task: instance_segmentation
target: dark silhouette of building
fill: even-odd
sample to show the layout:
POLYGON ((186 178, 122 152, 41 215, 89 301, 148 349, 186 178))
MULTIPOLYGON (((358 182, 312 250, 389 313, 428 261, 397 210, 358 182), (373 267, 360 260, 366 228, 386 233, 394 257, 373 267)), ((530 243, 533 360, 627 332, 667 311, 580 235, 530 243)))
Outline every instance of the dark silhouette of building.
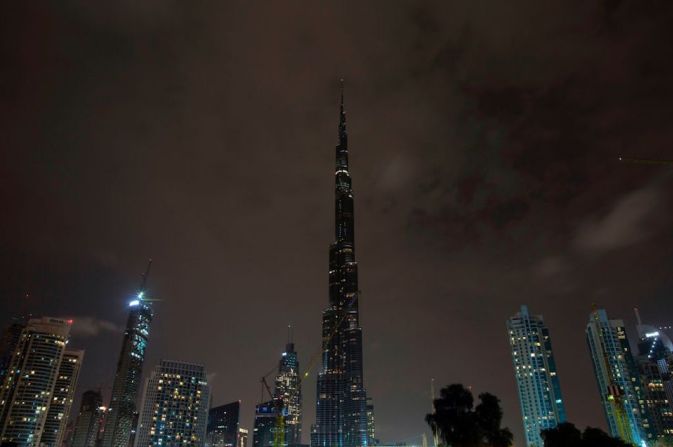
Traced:
POLYGON ((366 395, 363 373, 362 332, 359 323, 359 308, 358 268, 355 255, 354 218, 354 202, 348 160, 348 145, 342 86, 335 175, 335 241, 331 244, 329 252, 329 306, 322 314, 322 333, 323 345, 322 368, 318 376, 316 418, 311 435, 311 446, 316 447, 355 447, 366 446, 368 442, 366 395))
POLYGON ((89 390, 83 393, 78 416, 76 422, 71 447, 96 447, 96 446, 104 416, 105 410, 102 406, 103 401, 100 391, 89 390))
POLYGON ((236 447, 238 442, 239 433, 240 411, 240 401, 237 401, 209 409, 207 429, 207 445, 210 447, 236 447))
POLYGON ((106 420, 102 447, 128 447, 134 422, 143 366, 149 335, 150 326, 153 316, 151 305, 145 298, 145 283, 149 272, 150 262, 137 295, 129 304, 129 315, 113 384, 111 399, 106 420))

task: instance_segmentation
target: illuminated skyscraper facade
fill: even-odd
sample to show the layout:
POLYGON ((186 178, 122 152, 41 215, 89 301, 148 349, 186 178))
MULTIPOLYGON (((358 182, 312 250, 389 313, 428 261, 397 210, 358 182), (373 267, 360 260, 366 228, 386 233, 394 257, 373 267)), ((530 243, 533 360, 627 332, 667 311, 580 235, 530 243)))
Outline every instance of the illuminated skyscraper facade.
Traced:
POLYGON ((362 332, 359 322, 359 306, 358 269, 355 254, 354 219, 354 203, 348 159, 348 141, 342 91, 341 100, 335 175, 335 241, 331 244, 329 252, 329 306, 322 314, 322 367, 317 380, 317 403, 315 424, 312 428, 311 443, 312 447, 357 447, 366 446, 368 442, 366 400, 363 369, 362 332))
POLYGON ((84 356, 84 351, 80 350, 74 351, 65 351, 62 359, 53 393, 40 443, 47 446, 61 447, 63 441, 73 402, 76 388, 84 356))
POLYGON ((661 440, 673 438, 673 379, 670 368, 673 357, 673 343, 667 335, 656 327, 642 323, 638 310, 636 308, 637 330, 639 336, 637 361, 650 422, 652 438, 656 438, 661 440))
POLYGON ((38 446, 44 430, 48 411, 59 375, 59 371, 71 327, 71 321, 45 317, 40 319, 30 319, 21 333, 8 367, 0 393, 0 434, 2 442, 28 447, 38 446))
POLYGON ((527 447, 544 447, 540 434, 542 430, 553 428, 566 420, 565 409, 548 329, 544 323, 542 316, 530 315, 527 306, 522 306, 520 312, 507 321, 507 326, 513 362, 515 377, 517 385, 527 447))
POLYGON ((284 439, 284 426, 278 423, 283 413, 282 404, 275 399, 270 401, 258 404, 255 408, 255 415, 253 433, 253 447, 274 447, 274 443, 278 440, 278 444, 285 446, 284 439))
POLYGON ((207 445, 210 447, 237 447, 239 433, 240 401, 237 401, 209 409, 207 429, 207 445))
POLYGON ((201 447, 205 445, 210 393, 204 366, 189 363, 163 360, 154 370, 146 385, 135 442, 135 447, 185 447, 201 447))
POLYGON ((78 416, 76 420, 72 443, 70 447, 96 447, 96 446, 104 416, 105 409, 102 407, 103 401, 100 391, 89 390, 83 393, 78 416))
POLYGON ((619 320, 609 320, 606 311, 601 308, 591 313, 586 330, 586 334, 602 405, 611 435, 638 446, 646 444, 650 430, 639 374, 631 352, 623 321, 619 320))
POLYGON ((302 404, 301 383, 299 373, 299 364, 297 352, 296 353, 294 343, 288 341, 286 348, 281 357, 275 383, 275 397, 281 400, 283 404, 284 426, 285 435, 284 437, 286 445, 296 445, 301 444, 302 426, 302 404))
POLYGON ((144 283, 136 298, 129 303, 129 315, 113 384, 111 399, 107 414, 102 447, 128 447, 134 420, 140 387, 142 371, 153 313, 150 303, 144 299, 144 283))

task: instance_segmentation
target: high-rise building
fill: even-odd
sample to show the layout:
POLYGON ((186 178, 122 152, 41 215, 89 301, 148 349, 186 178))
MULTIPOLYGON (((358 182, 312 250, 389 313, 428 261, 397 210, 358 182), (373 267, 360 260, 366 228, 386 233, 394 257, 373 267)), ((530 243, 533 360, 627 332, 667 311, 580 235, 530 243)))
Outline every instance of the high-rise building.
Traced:
POLYGON ((527 447, 544 447, 540 434, 542 430, 555 428, 559 424, 566 421, 565 408, 561 393, 560 384, 552 349, 551 338, 542 316, 530 315, 527 306, 522 306, 519 313, 509 319, 507 325, 516 382, 518 391, 527 447))
POLYGON ((623 320, 609 320, 605 309, 598 309, 591 312, 586 331, 587 340, 592 360, 601 401, 611 435, 638 446, 645 446, 647 441, 650 430, 641 383, 636 365, 631 352, 624 325, 623 320))
POLYGON ((348 144, 342 87, 335 173, 335 241, 331 244, 329 252, 329 305, 322 315, 322 367, 317 380, 317 400, 315 424, 312 428, 311 443, 312 447, 362 447, 368 444, 366 404, 367 398, 364 383, 362 341, 362 330, 359 323, 359 306, 358 269, 355 253, 354 202, 348 159, 348 144))
POLYGON ((275 397, 283 402, 284 432, 285 430, 284 444, 292 446, 301 444, 302 430, 302 405, 301 382, 299 372, 299 363, 297 354, 294 343, 289 340, 279 362, 278 373, 275 380, 275 397))
POLYGON ((47 446, 60 447, 64 439, 66 426, 68 422, 71 409, 74 399, 75 391, 84 355, 84 350, 69 350, 64 352, 53 393, 40 443, 47 446))
POLYGON ((210 447, 237 447, 239 433, 240 401, 236 401, 210 409, 208 414, 207 435, 207 445, 210 447))
POLYGON ((253 433, 253 447, 274 447, 274 444, 285 445, 284 441, 283 410, 282 404, 279 399, 273 399, 270 401, 256 405, 253 433))
POLYGON ((652 437, 662 440, 673 437, 673 407, 671 397, 671 390, 673 390, 673 379, 669 365, 673 356, 673 344, 668 336, 661 330, 653 326, 643 324, 638 309, 636 309, 637 331, 639 336, 637 361, 650 421, 652 437))
POLYGON ((8 370, 12 358, 15 352, 19 342, 21 334, 26 326, 26 321, 22 318, 14 318, 9 327, 7 327, 0 338, 0 387, 4 381, 4 378, 8 370))
POLYGON ((375 419, 374 406, 371 398, 369 396, 367 399, 366 411, 367 413, 367 425, 368 441, 368 445, 372 446, 380 444, 379 441, 376 437, 375 419))
POLYGON ((31 319, 21 333, 8 367, 0 393, 0 430, 1 442, 12 443, 27 447, 39 445, 58 378, 59 370, 70 331, 71 321, 45 317, 38 319, 31 319))
POLYGON ((137 296, 129 304, 129 315, 113 384, 111 399, 107 412, 102 447, 128 447, 134 420, 134 416, 137 410, 137 402, 140 389, 142 371, 153 313, 150 303, 145 296, 145 285, 151 263, 150 261, 137 296))
POLYGON ((102 405, 103 401, 102 396, 100 391, 89 390, 83 393, 79 413, 76 420, 75 428, 71 447, 96 447, 104 416, 105 409, 102 405))
POLYGON ((162 360, 152 373, 146 384, 137 432, 135 446, 140 447, 156 446, 167 447, 189 446, 200 447, 205 445, 210 393, 204 366, 183 362, 162 360))

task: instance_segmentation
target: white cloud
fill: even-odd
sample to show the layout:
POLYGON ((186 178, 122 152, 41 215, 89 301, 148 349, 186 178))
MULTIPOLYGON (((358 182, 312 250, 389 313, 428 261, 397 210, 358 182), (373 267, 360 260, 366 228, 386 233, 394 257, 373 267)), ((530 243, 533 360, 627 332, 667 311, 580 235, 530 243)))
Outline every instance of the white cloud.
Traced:
POLYGON ((618 200, 608 214, 602 217, 594 217, 580 226, 574 241, 574 246, 581 251, 589 253, 601 253, 631 245, 647 237, 648 231, 646 223, 647 219, 655 210, 659 202, 660 194, 654 187, 648 187, 630 193, 618 200))

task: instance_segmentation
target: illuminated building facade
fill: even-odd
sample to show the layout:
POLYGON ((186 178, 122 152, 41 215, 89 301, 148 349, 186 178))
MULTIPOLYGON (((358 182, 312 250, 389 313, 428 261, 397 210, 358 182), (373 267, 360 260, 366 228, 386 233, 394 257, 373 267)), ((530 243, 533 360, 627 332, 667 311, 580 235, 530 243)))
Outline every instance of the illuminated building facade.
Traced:
POLYGON ((586 330, 586 335, 602 405, 611 435, 638 446, 645 445, 650 434, 649 422, 639 375, 627 337, 623 321, 619 320, 609 320, 606 311, 598 308, 591 313, 586 330))
POLYGON ((311 433, 311 447, 357 447, 366 446, 368 442, 366 403, 366 393, 364 383, 362 343, 362 330, 359 324, 359 307, 358 268, 355 255, 354 218, 354 204, 348 160, 348 143, 342 90, 335 173, 335 240, 329 248, 329 306, 322 314, 322 367, 317 380, 317 394, 316 417, 311 433))
POLYGON ((637 361, 643 388, 643 392, 648 410, 652 436, 661 440, 673 437, 673 407, 671 397, 671 391, 673 387, 673 379, 671 375, 670 367, 673 351, 673 344, 668 336, 661 330, 653 326, 643 324, 636 308, 637 330, 639 336, 637 361))
POLYGON ((106 408, 102 407, 103 401, 100 391, 89 390, 83 393, 79 413, 77 417, 71 447, 96 447, 106 408))
POLYGON ((288 342, 279 362, 278 373, 275 380, 275 397, 283 402, 284 426, 284 443, 287 445, 296 445, 301 444, 302 428, 302 399, 298 357, 294 343, 288 342))
POLYGON ((26 325, 24 319, 14 319, 8 328, 4 331, 2 336, 0 339, 0 387, 4 381, 4 378, 10 365, 11 360, 19 342, 22 333, 26 325))
POLYGON ((282 425, 277 422, 283 418, 278 417, 283 415, 282 404, 275 399, 256 405, 253 433, 253 447, 274 447, 274 442, 278 439, 280 445, 286 445, 284 442, 284 430, 282 425))
POLYGON ((53 393, 40 443, 47 446, 61 446, 63 442, 68 421, 74 398, 75 392, 84 356, 84 351, 80 350, 74 351, 69 350, 64 352, 53 393))
POLYGON ((240 401, 237 401, 209 409, 207 429, 207 445, 210 447, 237 447, 239 433, 240 401))
POLYGON ((554 428, 559 424, 565 422, 566 414, 561 392, 559 379, 553 353, 550 335, 542 317, 530 314, 527 306, 522 306, 519 313, 509 319, 507 325, 516 382, 518 392, 527 447, 544 447, 540 434, 542 430, 554 428))
POLYGON ((182 362, 162 360, 147 381, 137 430, 135 446, 140 447, 154 446, 175 447, 181 446, 200 447, 205 446, 210 393, 205 368, 200 365, 182 362))
POLYGON ((367 418, 367 424, 368 444, 373 446, 374 445, 378 445, 380 441, 376 438, 375 419, 374 406, 371 398, 368 397, 367 400, 366 410, 367 418))
POLYGON ((142 287, 136 298, 129 303, 129 315, 113 384, 111 400, 108 409, 102 447, 128 447, 132 429, 140 387, 141 376, 153 313, 149 302, 144 299, 144 287, 142 287))
POLYGON ((27 447, 38 446, 46 423, 48 410, 51 403, 72 322, 60 319, 45 317, 40 319, 31 319, 21 333, 10 361, 0 392, 0 436, 3 443, 15 444, 27 447))

